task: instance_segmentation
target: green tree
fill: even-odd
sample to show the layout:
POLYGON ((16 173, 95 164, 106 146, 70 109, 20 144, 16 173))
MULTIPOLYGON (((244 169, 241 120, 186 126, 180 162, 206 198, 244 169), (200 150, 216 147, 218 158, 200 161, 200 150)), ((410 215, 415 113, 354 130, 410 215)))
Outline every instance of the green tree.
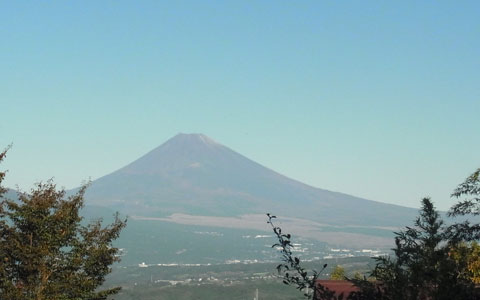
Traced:
MULTIPOLYGON (((452 207, 448 213, 448 215, 453 217, 458 216, 476 216, 480 215, 480 167, 462 183, 457 186, 451 196, 460 200, 454 205, 452 207)), ((454 243, 465 240, 469 241, 480 240, 480 223, 472 223, 468 220, 463 222, 454 224, 449 227, 450 238, 454 243)))
POLYGON ((342 267, 338 265, 336 266, 335 266, 330 276, 330 279, 333 280, 345 280, 346 276, 345 273, 345 269, 342 267))
MULTIPOLYGON (((14 300, 40 300, 44 299, 55 300, 90 300, 104 299, 118 292, 119 288, 98 290, 111 270, 110 265, 120 259, 116 256, 119 250, 111 245, 126 224, 126 220, 120 220, 117 214, 114 223, 102 228, 101 220, 85 225, 81 225, 82 217, 78 214, 83 205, 83 198, 86 187, 85 185, 74 195, 67 197, 64 190, 57 190, 52 180, 45 183, 40 183, 29 193, 21 193, 18 200, 10 200, 3 197, 5 189, 0 187, 0 298, 14 300)), ((0 185, 5 176, 5 172, 0 172, 0 185)), ((0 162, 5 158, 6 150, 0 154, 0 162)))
MULTIPOLYGON (((469 266, 476 267, 476 252, 471 252, 471 260, 461 252, 459 257, 454 253, 458 247, 450 242, 447 228, 430 199, 424 197, 420 213, 412 227, 408 227, 404 230, 396 233, 393 255, 376 258, 377 264, 371 274, 375 281, 357 278, 349 279, 359 287, 361 291, 346 295, 345 299, 363 299, 408 300, 430 299, 434 300, 479 299, 474 294, 474 281, 467 275, 469 266)), ((324 287, 314 283, 320 272, 313 271, 307 272, 301 265, 300 260, 292 255, 290 235, 282 233, 281 229, 273 225, 272 220, 275 216, 268 215, 269 221, 279 241, 274 247, 279 247, 282 254, 282 263, 276 268, 283 273, 284 283, 293 285, 298 289, 303 290, 307 287, 316 292, 316 299, 338 299, 333 293, 324 287)), ((311 294, 304 294, 309 298, 314 296, 311 294)), ((342 271, 337 270, 336 274, 342 271)))
MULTIPOLYGON (((435 300, 480 299, 474 285, 480 283, 480 246, 476 241, 480 239, 480 224, 467 221, 446 226, 429 198, 423 198, 419 217, 415 220, 414 225, 396 233, 393 255, 375 258, 377 263, 369 279, 356 277, 349 280, 359 287, 360 291, 347 296, 347 299, 361 299, 410 300, 430 299, 435 300)), ((275 216, 267 215, 280 243, 273 245, 280 248, 282 255, 282 263, 277 268, 279 272, 284 271, 284 283, 293 285, 302 290, 306 287, 315 287, 316 299, 334 299, 333 293, 321 285, 316 286, 314 281, 318 278, 319 272, 311 271, 311 275, 302 267, 298 258, 292 256, 290 234, 282 234, 280 228, 273 225, 272 220, 275 216)), ((449 216, 480 216, 480 169, 478 169, 457 187, 452 196, 457 198, 466 197, 453 206, 449 212, 449 216)), ((313 296, 306 293, 307 298, 313 296)))
POLYGON ((394 300, 419 299, 476 299, 473 295, 474 290, 472 281, 460 275, 465 269, 465 265, 460 263, 452 256, 452 247, 449 242, 446 227, 429 199, 422 199, 422 207, 413 227, 406 227, 406 230, 396 233, 394 253, 394 257, 387 256, 376 258, 377 264, 371 275, 376 278, 377 283, 355 281, 363 290, 357 294, 359 299, 390 299, 394 300), (370 296, 365 297, 366 293, 370 296))

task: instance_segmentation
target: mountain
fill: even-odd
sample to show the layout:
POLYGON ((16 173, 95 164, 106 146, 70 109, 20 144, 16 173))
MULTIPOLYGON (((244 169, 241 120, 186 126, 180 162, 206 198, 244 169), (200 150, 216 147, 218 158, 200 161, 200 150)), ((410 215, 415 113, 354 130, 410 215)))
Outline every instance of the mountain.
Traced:
POLYGON ((16 191, 12 189, 7 188, 5 193, 1 196, 3 196, 3 198, 7 199, 14 200, 18 199, 18 195, 17 191, 16 191))
POLYGON ((367 200, 341 193, 316 188, 286 177, 255 162, 202 134, 178 134, 163 144, 126 166, 110 174, 93 181, 86 194, 87 204, 103 206, 131 215, 150 217, 163 217, 177 213, 205 216, 238 216, 248 214, 262 214, 269 212, 285 216, 300 218, 327 224, 365 226, 403 226, 411 223, 417 213, 416 209, 367 200))

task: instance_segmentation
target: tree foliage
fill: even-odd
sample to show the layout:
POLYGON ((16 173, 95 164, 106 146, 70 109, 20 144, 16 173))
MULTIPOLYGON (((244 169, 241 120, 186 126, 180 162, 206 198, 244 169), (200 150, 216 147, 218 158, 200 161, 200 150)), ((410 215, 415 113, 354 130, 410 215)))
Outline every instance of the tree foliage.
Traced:
MULTIPOLYGON (((109 266, 120 259, 116 256, 119 250, 111 245, 126 225, 126 220, 122 220, 116 215, 114 223, 102 228, 101 220, 83 226, 79 212, 83 205, 83 198, 86 188, 86 184, 74 195, 67 197, 64 190, 58 190, 52 181, 37 184, 30 193, 21 193, 18 200, 3 199, 4 189, 0 190, 0 299, 23 300, 67 300, 104 299, 118 292, 119 288, 98 290, 111 270, 109 266)), ((0 153, 0 162, 5 158, 6 151, 0 153)), ((0 185, 6 173, 0 172, 0 185)))
POLYGON ((336 266, 335 266, 329 278, 331 279, 329 280, 345 280, 346 277, 345 270, 344 268, 338 265, 336 266))
POLYGON ((461 277, 466 280, 472 281, 475 284, 480 284, 480 246, 476 241, 467 243, 466 242, 460 243, 452 247, 451 256, 456 260, 459 265, 463 266, 462 270, 459 275, 461 277))
POLYGON ((413 227, 406 227, 406 230, 396 233, 394 253, 394 257, 387 256, 376 258, 377 264, 371 275, 378 281, 374 284, 370 283, 370 290, 373 284, 378 286, 376 299, 396 299, 473 299, 473 282, 459 275, 465 269, 465 265, 456 260, 452 254, 452 247, 449 243, 446 227, 429 198, 423 198, 420 215, 416 220, 413 227))
MULTIPOLYGON (((317 280, 320 275, 327 266, 325 263, 320 271, 313 270, 309 271, 302 266, 300 258, 294 256, 292 250, 294 248, 291 241, 291 235, 283 233, 280 227, 276 226, 272 220, 277 217, 268 213, 267 214, 268 219, 267 223, 270 224, 279 242, 272 245, 272 248, 277 248, 281 254, 281 262, 277 267, 278 274, 282 274, 284 284, 295 286, 298 290, 302 291, 304 296, 308 299, 318 299, 333 300, 337 299, 334 292, 329 290, 325 287, 317 282, 317 280)), ((343 299, 343 294, 338 299, 343 299)))
MULTIPOLYGON (((6 189, 5 188, 1 186, 1 184, 5 178, 6 172, 4 172, 0 171, 0 196, 4 194, 6 191, 6 189)), ((10 147, 6 147, 8 148, 4 150, 4 151, 0 153, 0 162, 2 162, 5 157, 7 152, 10 147)))
MULTIPOLYGON (((395 248, 393 248, 393 256, 376 257, 376 265, 369 280, 365 278, 353 278, 349 280, 359 287, 360 291, 347 295, 345 299, 370 300, 380 299, 385 300, 407 300, 430 299, 434 300, 479 299, 479 295, 475 293, 474 285, 479 275, 480 259, 480 247, 477 243, 468 244, 452 243, 449 227, 445 225, 438 212, 429 198, 424 198, 419 215, 412 226, 408 226, 402 231, 395 233, 395 248)), ((335 296, 333 292, 320 285, 315 286, 315 281, 320 273, 313 271, 310 277, 301 265, 300 260, 292 255, 291 236, 283 233, 279 227, 273 225, 272 220, 275 216, 267 215, 279 242, 272 247, 278 247, 282 254, 282 263, 277 268, 284 276, 284 283, 294 285, 298 289, 303 290, 307 287, 317 287, 315 291, 316 295, 315 299, 342 299, 335 296)), ((306 294, 310 299, 313 295, 306 294)))
MULTIPOLYGON (((467 177, 465 181, 457 186, 451 196, 460 200, 448 211, 449 216, 480 216, 480 167, 474 173, 467 177)), ((480 223, 472 223, 468 220, 463 222, 454 224, 449 228, 449 233, 451 234, 451 238, 455 243, 464 240, 470 241, 480 240, 480 223)))

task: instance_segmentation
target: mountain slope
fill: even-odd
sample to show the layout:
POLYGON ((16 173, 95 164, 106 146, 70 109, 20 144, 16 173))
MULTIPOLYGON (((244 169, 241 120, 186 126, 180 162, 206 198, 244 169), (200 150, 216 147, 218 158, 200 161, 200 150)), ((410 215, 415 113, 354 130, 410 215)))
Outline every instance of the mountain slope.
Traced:
POLYGON ((161 216, 177 213, 217 216, 232 216, 270 212, 295 217, 301 217, 323 223, 388 226, 399 226, 410 223, 418 211, 414 209, 367 200, 340 193, 315 188, 281 175, 245 157, 201 134, 179 134, 130 164, 108 175, 94 181, 86 194, 87 203, 109 207, 130 215, 161 216))

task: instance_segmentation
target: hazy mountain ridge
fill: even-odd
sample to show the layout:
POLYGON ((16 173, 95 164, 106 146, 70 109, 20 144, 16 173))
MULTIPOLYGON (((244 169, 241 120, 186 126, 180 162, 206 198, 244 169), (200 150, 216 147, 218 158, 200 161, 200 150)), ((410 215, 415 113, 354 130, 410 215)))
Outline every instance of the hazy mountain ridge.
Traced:
POLYGON ((272 212, 288 216, 305 218, 331 224, 348 224, 390 226, 400 226, 410 223, 418 212, 414 209, 372 201, 340 193, 312 187, 277 173, 237 153, 202 134, 178 134, 163 144, 126 166, 110 174, 93 181, 86 195, 87 203, 106 206, 128 214, 152 216, 163 216, 175 213, 218 216, 235 216, 245 214, 272 212))

